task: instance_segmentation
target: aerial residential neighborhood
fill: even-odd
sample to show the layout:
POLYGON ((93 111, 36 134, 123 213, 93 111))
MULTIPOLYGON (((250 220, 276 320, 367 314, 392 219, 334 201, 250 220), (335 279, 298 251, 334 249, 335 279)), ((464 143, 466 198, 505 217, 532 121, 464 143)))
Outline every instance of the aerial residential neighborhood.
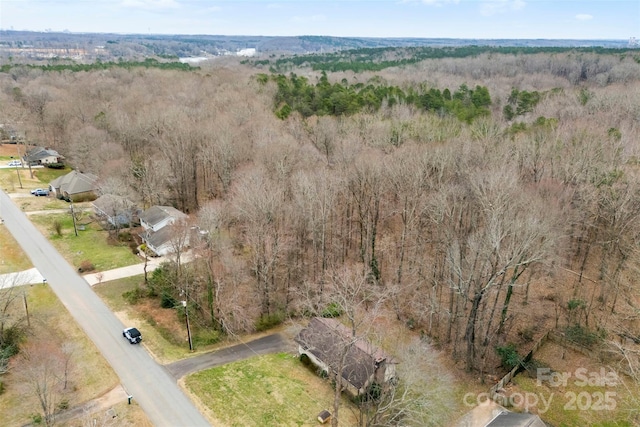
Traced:
POLYGON ((0 425, 5 426, 414 426, 489 427, 508 426, 640 426, 640 265, 640 202, 638 115, 640 108, 640 56, 635 36, 627 34, 591 39, 582 29, 630 28, 631 10, 621 1, 615 14, 605 2, 563 2, 553 14, 548 2, 327 2, 290 2, 284 7, 256 3, 207 8, 196 2, 124 2, 107 9, 104 2, 38 2, 3 2, 0 43, 0 425), (396 25, 401 10, 404 31, 435 31, 434 37, 250 36, 208 35, 211 23, 242 22, 254 15, 291 32, 350 21, 347 30, 383 32, 396 25), (94 9, 111 18, 123 28, 153 12, 147 33, 66 31, 17 31, 3 26, 47 22, 43 9, 71 26, 90 22, 94 9), (537 30, 525 38, 504 38, 501 32, 534 27, 573 31, 577 38, 547 38, 537 30), (191 34, 154 34, 188 22, 191 34))

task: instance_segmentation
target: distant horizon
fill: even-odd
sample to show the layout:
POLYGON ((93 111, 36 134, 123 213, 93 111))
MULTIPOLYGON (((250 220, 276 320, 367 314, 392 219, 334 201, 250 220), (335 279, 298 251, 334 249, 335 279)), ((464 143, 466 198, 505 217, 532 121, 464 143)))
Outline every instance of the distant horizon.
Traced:
POLYGON ((308 35, 347 38, 403 38, 554 40, 627 40, 632 37, 640 38, 640 0, 591 0, 587 1, 563 0, 273 0, 1 0, 1 30, 18 31, 91 34, 180 35, 209 35, 277 37, 297 37, 308 35))
POLYGON ((156 36, 169 37, 173 36, 210 37, 250 37, 283 38, 312 37, 323 38, 354 39, 407 39, 430 40, 542 40, 551 41, 555 40, 576 41, 629 41, 636 38, 632 36, 625 38, 544 38, 540 37, 534 38, 520 38, 498 37, 494 38, 478 37, 426 37, 404 36, 392 36, 388 37, 380 36, 342 36, 301 34, 297 35, 273 35, 251 34, 231 34, 179 33, 147 33, 125 32, 108 32, 86 31, 70 31, 68 30, 56 31, 20 30, 0 28, 0 32, 28 33, 47 34, 66 34, 89 35, 115 35, 124 36, 128 35, 139 36, 156 36))

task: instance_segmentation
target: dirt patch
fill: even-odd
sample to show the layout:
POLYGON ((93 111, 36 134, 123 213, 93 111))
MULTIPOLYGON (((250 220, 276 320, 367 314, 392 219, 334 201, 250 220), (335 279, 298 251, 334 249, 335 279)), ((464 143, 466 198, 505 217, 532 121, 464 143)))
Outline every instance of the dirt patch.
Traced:
POLYGON ((9 157, 12 156, 16 157, 20 156, 21 153, 24 153, 25 148, 21 145, 17 144, 0 144, 0 156, 5 156, 9 157))

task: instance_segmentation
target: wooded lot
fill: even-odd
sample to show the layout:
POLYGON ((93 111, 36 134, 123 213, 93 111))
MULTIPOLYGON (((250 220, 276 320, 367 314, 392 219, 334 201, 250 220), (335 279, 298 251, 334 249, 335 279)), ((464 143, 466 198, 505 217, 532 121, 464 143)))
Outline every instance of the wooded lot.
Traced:
POLYGON ((349 313, 355 304, 354 317, 375 309, 394 317, 448 351, 464 369, 497 372, 501 363, 497 349, 513 344, 521 356, 537 337, 554 328, 579 342, 608 344, 628 372, 639 373, 640 287, 634 275, 640 266, 640 151, 640 64, 638 53, 481 54, 473 57, 432 59, 373 72, 316 72, 302 64, 286 74, 270 74, 260 65, 223 57, 192 71, 140 67, 53 71, 15 66, 0 75, 1 120, 23 130, 29 143, 54 148, 76 169, 100 176, 101 193, 127 197, 144 209, 154 205, 173 206, 189 214, 206 237, 192 248, 200 256, 193 262, 160 270, 148 283, 152 292, 177 301, 188 297, 193 323, 230 334, 265 328, 289 317, 349 313))

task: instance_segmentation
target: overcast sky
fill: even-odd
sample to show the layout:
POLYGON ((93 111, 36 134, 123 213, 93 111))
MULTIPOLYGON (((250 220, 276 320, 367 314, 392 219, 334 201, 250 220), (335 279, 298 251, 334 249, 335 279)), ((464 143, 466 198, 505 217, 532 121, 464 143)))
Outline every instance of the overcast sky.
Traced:
POLYGON ((475 38, 618 39, 640 38, 640 0, 341 0, 287 0, 279 1, 241 0, 225 1, 203 0, 0 0, 0 28, 16 30, 164 34, 262 35, 273 36, 318 35, 365 37, 475 38))

